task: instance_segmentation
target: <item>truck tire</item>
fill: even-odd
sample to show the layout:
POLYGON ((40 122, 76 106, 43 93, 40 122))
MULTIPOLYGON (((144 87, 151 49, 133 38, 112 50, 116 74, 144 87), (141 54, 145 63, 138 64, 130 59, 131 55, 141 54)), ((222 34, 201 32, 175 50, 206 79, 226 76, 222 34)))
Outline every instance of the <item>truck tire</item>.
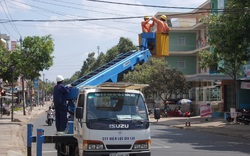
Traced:
POLYGON ((65 147, 63 143, 57 143, 56 146, 57 152, 57 156, 67 156, 64 154, 65 148, 65 147))
POLYGON ((74 156, 79 156, 79 149, 77 144, 75 147, 74 154, 74 156))

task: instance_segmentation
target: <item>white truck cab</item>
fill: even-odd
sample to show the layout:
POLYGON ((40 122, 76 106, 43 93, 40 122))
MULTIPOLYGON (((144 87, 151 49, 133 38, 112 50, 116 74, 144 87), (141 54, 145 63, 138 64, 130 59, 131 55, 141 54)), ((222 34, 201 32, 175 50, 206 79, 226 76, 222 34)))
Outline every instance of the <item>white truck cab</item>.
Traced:
POLYGON ((150 131, 150 126, 147 106, 143 94, 137 89, 141 89, 147 85, 115 84, 117 85, 107 83, 97 87, 84 87, 79 89, 80 91, 77 99, 76 106, 74 124, 74 137, 77 138, 78 144, 77 151, 79 155, 90 156, 137 156, 151 156, 150 149, 151 140, 150 131))

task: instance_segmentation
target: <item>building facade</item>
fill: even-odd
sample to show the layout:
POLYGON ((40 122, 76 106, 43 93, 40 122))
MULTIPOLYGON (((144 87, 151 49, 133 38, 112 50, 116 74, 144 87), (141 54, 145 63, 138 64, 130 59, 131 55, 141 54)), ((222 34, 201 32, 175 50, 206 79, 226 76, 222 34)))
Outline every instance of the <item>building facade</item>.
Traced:
POLYGON ((208 0, 196 9, 190 12, 185 13, 167 12, 158 12, 155 16, 159 16, 163 14, 168 17, 168 23, 170 27, 169 40, 169 45, 170 49, 169 56, 165 58, 171 68, 177 69, 183 72, 189 82, 191 83, 192 87, 188 95, 180 95, 172 97, 174 99, 178 99, 187 98, 193 100, 194 110, 196 115, 199 115, 199 106, 202 104, 210 104, 213 112, 213 116, 222 116, 224 112, 229 111, 232 106, 233 108, 232 99, 232 79, 230 76, 222 74, 218 74, 214 72, 215 69, 206 68, 204 69, 199 66, 199 62, 198 51, 204 50, 211 51, 212 49, 208 44, 207 29, 206 31, 205 25, 201 22, 201 18, 208 16, 213 12, 218 12, 218 9, 223 9, 226 1, 222 0, 208 0))

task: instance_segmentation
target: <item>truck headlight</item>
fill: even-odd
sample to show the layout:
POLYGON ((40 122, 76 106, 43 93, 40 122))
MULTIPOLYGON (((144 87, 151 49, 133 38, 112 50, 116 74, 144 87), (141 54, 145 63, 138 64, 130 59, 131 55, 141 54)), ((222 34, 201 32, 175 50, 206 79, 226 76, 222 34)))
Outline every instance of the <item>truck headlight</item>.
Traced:
POLYGON ((83 142, 83 146, 87 147, 87 150, 103 150, 104 148, 103 142, 94 140, 84 140, 83 142))
POLYGON ((87 147, 88 150, 100 150, 104 149, 104 146, 100 144, 88 144, 87 147))
POLYGON ((140 141, 136 141, 133 147, 133 149, 149 149, 151 141, 152 140, 138 140, 140 141))

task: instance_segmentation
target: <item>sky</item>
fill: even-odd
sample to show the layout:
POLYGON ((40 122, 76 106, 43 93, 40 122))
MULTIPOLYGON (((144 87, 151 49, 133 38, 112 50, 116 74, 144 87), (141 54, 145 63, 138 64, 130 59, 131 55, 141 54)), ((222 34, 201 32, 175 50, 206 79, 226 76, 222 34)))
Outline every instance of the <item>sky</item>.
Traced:
MULTIPOLYGON (((53 66, 47 70, 40 72, 42 80, 55 81, 57 75, 63 75, 64 78, 70 78, 75 72, 80 70, 89 53, 94 52, 96 58, 100 52, 105 53, 114 46, 118 44, 120 37, 124 37, 129 39, 136 45, 138 45, 138 36, 141 32, 141 24, 142 18, 119 19, 105 20, 95 20, 77 21, 76 19, 116 18, 129 17, 135 17, 152 16, 159 12, 188 12, 193 10, 187 9, 178 9, 125 5, 108 3, 104 3, 99 1, 77 0, 0 0, 0 34, 6 34, 11 37, 11 41, 19 41, 20 37, 23 39, 28 36, 42 36, 51 35, 54 42, 54 51, 52 55, 54 56, 53 66), (1 20, 33 20, 33 22, 21 21, 2 23, 1 20), (37 22, 34 20, 45 20, 42 22, 37 22), (60 20, 73 20, 71 21, 58 21, 60 20), (49 20, 57 20, 53 22, 49 20)), ((121 1, 117 0, 103 0, 110 2, 126 3, 144 5, 175 7, 197 8, 207 0, 125 0, 121 1)))

